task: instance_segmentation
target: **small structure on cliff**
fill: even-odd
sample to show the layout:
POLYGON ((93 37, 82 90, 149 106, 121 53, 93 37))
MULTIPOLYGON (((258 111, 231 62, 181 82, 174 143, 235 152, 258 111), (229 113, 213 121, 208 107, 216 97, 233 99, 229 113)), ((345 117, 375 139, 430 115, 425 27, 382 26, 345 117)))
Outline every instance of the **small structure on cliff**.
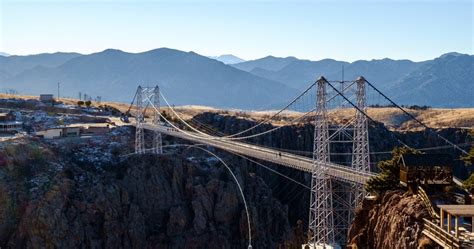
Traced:
POLYGON ((453 181, 453 160, 451 156, 447 154, 403 154, 398 161, 400 168, 400 180, 413 189, 420 185, 451 185, 453 181))
POLYGON ((19 121, 17 121, 16 117, 13 112, 10 111, 9 113, 0 113, 0 133, 13 133, 18 132, 22 129, 23 123, 19 121))

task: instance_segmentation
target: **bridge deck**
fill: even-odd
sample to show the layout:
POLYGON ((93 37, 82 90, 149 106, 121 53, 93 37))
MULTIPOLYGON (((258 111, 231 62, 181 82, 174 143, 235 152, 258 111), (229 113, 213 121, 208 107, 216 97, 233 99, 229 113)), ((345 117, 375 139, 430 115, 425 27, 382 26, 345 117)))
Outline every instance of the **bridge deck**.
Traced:
MULTIPOLYGON (((311 172, 313 167, 313 160, 310 158, 279 151, 274 149, 270 149, 241 142, 217 140, 218 139, 205 139, 199 138, 200 134, 186 131, 187 134, 166 126, 158 126, 150 124, 144 124, 144 129, 158 131, 164 134, 180 138, 194 142, 208 145, 231 152, 270 162, 304 171, 311 172)), ((363 184, 371 177, 375 175, 374 173, 363 172, 359 172, 345 166, 332 163, 325 163, 322 165, 328 167, 328 174, 340 180, 363 184)))

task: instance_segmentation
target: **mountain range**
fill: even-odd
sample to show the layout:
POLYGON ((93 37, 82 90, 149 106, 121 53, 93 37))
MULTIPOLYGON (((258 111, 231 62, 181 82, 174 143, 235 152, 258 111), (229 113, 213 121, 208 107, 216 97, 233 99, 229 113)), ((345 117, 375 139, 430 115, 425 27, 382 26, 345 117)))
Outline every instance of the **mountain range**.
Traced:
POLYGON ((56 93, 57 82, 61 82, 63 96, 78 96, 79 91, 90 96, 101 96, 103 100, 128 102, 132 100, 138 85, 151 86, 158 85, 171 104, 181 105, 188 104, 205 105, 223 108, 232 108, 251 109, 260 107, 265 109, 284 102, 296 94, 296 89, 275 81, 270 80, 242 71, 218 61, 192 52, 186 52, 165 48, 161 48, 141 53, 129 53, 118 50, 109 49, 101 52, 88 55, 83 55, 59 53, 46 55, 54 57, 46 61, 42 60, 45 55, 9 57, 0 57, 1 68, 5 71, 0 79, 1 88, 12 88, 23 94, 56 93), (57 63, 62 59, 64 63, 57 63))
POLYGON ((340 80, 344 69, 344 79, 354 79, 361 75, 400 104, 415 105, 427 105, 435 107, 474 107, 474 56, 456 53, 448 53, 434 59, 420 62, 387 59, 375 60, 359 60, 352 63, 330 59, 316 61, 304 60, 293 57, 282 58, 269 56, 260 59, 235 63, 230 60, 222 62, 225 58, 234 59, 232 55, 225 55, 214 59, 191 52, 187 52, 166 48, 162 48, 140 53, 129 53, 112 49, 86 55, 75 53, 60 53, 23 56, 0 56, 0 89, 14 89, 23 94, 56 93, 57 82, 61 82, 61 93, 66 96, 77 96, 79 92, 86 93, 90 96, 100 96, 105 100, 126 102, 131 101, 138 85, 160 85, 162 91, 172 104, 181 105, 205 105, 222 108, 257 109, 266 109, 277 108, 287 102, 321 75, 332 80, 340 80))
POLYGON ((246 61, 238 57, 231 54, 224 54, 226 55, 214 56, 210 56, 209 58, 217 60, 222 62, 225 64, 233 64, 245 62, 246 61))
POLYGON ((460 53, 448 53, 434 59, 420 62, 415 62, 408 60, 394 60, 386 58, 379 60, 359 60, 351 63, 329 59, 317 61, 301 60, 294 57, 279 58, 270 56, 255 60, 231 65, 255 75, 282 83, 302 91, 312 82, 322 75, 331 80, 354 80, 359 76, 363 76, 380 90, 400 104, 411 105, 426 105, 436 107, 474 107, 474 56, 460 53))

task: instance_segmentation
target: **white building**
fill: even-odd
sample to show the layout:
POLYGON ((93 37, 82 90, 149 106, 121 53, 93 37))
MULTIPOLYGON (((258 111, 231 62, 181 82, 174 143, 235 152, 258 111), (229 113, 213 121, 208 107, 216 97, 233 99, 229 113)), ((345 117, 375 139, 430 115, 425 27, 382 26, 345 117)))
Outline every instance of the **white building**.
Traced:
POLYGON ((80 127, 58 127, 54 128, 48 129, 44 131, 40 131, 36 132, 36 135, 42 137, 46 139, 55 139, 63 137, 76 137, 80 136, 80 127))

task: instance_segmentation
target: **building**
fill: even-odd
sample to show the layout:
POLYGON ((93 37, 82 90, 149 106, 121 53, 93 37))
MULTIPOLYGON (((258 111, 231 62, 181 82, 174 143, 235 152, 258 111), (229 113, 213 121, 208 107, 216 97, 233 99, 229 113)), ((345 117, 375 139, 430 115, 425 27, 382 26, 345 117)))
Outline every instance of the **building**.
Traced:
POLYGON ((68 137, 79 137, 81 133, 81 128, 79 127, 63 127, 63 136, 68 137))
POLYGON ((42 137, 46 139, 55 139, 63 137, 79 137, 80 135, 80 127, 56 127, 54 128, 48 129, 44 131, 40 131, 36 132, 36 135, 42 137))
POLYGON ((41 102, 46 103, 50 103, 54 102, 54 95, 52 94, 41 94, 39 98, 41 102))
POLYGON ((104 135, 110 132, 110 127, 109 125, 103 126, 105 125, 98 125, 92 126, 92 125, 85 128, 83 133, 89 135, 104 135))
POLYGON ((52 128, 44 131, 40 131, 36 132, 36 135, 42 137, 46 139, 52 139, 59 138, 63 136, 62 128, 52 128))
POLYGON ((398 161, 400 168, 400 180, 411 187, 415 187, 419 185, 451 185, 453 180, 453 160, 451 156, 446 154, 403 154, 398 161))
POLYGON ((13 112, 9 111, 11 112, 5 113, 0 113, 0 122, 16 121, 16 117, 13 112))
POLYGON ((0 133, 13 133, 21 131, 22 127, 23 127, 23 123, 16 120, 16 115, 12 112, 8 112, 10 113, 0 113, 0 133))

